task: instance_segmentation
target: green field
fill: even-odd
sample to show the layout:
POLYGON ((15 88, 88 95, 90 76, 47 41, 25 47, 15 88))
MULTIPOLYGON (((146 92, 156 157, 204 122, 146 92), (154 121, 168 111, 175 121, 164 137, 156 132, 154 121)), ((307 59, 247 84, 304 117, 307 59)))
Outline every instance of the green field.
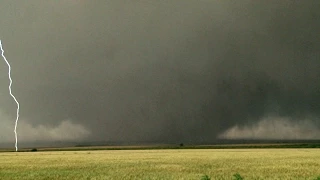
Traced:
POLYGON ((301 149, 181 149, 149 150, 107 150, 85 151, 57 151, 35 152, 0 152, 0 179, 30 179, 34 180, 41 179, 144 179, 196 179, 200 180, 205 174, 211 177, 211 179, 234 179, 234 174, 238 173, 245 179, 317 179, 320 175, 320 149, 301 149))

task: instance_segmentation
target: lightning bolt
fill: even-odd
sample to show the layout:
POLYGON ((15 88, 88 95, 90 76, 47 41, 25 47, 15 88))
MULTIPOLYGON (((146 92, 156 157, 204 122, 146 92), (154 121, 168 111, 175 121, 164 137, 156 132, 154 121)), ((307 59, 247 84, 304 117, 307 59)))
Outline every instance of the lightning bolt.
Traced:
POLYGON ((12 84, 11 71, 11 67, 9 63, 4 55, 4 52, 1 40, 0 41, 0 46, 2 53, 3 54, 1 54, 4 60, 8 66, 8 74, 10 82, 9 85, 9 92, 12 98, 13 98, 17 105, 17 109, 15 125, 14 131, 15 135, 15 148, 17 152, 18 150, 18 142, 17 133, 16 129, 17 131, 17 126, 19 118, 19 115, 20 105, 16 98, 12 93, 12 89, 11 88, 12 84))

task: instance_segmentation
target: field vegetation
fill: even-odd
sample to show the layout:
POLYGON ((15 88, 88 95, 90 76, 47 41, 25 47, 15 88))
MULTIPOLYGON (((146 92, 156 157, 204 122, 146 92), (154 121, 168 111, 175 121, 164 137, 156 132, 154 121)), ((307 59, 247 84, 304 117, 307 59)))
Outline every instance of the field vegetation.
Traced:
POLYGON ((320 149, 306 149, 302 148, 296 149, 252 149, 170 149, 128 150, 107 150, 65 151, 48 151, 26 152, 0 152, 0 179, 30 179, 34 180, 43 179, 199 179, 271 179, 308 179, 313 180, 320 177, 320 149))

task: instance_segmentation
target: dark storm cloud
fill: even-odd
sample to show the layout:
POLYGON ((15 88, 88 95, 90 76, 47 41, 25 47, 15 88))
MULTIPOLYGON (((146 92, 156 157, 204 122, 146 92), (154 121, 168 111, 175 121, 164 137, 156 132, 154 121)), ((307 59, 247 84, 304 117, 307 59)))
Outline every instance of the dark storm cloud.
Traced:
MULTIPOLYGON (((91 134, 88 138, 93 140, 182 141, 211 140, 232 127, 252 125, 270 115, 287 118, 294 122, 309 120, 319 129, 320 73, 320 28, 320 5, 318 1, 191 1, 91 1, 33 1, 4 1, 1 6, 1 38, 5 47, 7 57, 13 66, 14 92, 20 101, 22 118, 31 126, 58 127, 67 119, 86 128, 91 134)), ((15 105, 7 95, 7 73, 1 73, 1 108, 4 113, 14 115, 15 105)), ((1 66, 1 72, 7 71, 6 66, 1 66)))

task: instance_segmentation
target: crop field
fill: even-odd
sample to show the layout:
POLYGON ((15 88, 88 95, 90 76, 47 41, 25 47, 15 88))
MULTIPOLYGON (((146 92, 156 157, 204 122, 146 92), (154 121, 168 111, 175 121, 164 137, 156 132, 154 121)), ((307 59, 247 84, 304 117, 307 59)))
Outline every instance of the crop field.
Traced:
POLYGON ((32 180, 45 179, 131 179, 198 179, 246 179, 320 179, 320 149, 287 149, 282 149, 166 149, 158 150, 154 149, 150 150, 112 150, 60 151, 16 152, 0 152, 0 179, 32 179, 32 180))

